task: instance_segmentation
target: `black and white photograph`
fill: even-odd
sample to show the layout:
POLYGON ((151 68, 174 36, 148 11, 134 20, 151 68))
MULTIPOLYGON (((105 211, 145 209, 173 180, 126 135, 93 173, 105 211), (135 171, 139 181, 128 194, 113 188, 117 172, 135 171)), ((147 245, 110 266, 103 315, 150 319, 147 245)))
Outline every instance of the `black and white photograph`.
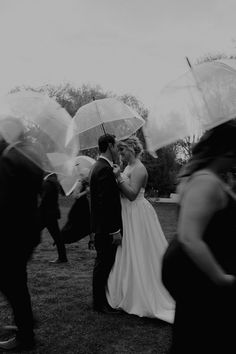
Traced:
POLYGON ((0 0, 0 299, 0 353, 65 354, 236 354, 234 322, 236 317, 236 29, 235 21, 236 3, 231 0, 0 0))

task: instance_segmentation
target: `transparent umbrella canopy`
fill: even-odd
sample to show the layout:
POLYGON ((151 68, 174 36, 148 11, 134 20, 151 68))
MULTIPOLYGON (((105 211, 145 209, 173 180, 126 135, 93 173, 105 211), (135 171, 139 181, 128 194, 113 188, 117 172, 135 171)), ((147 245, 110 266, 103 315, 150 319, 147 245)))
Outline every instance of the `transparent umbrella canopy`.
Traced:
POLYGON ((105 99, 95 100, 90 103, 80 107, 73 118, 68 131, 67 140, 67 146, 70 146, 71 143, 75 141, 79 142, 79 148, 82 150, 93 148, 97 146, 99 137, 104 134, 114 134, 118 140, 127 138, 133 134, 144 125, 145 121, 140 115, 127 105, 120 101, 114 98, 103 98, 105 99))
POLYGON ((147 123, 144 128, 144 134, 146 138, 147 147, 149 151, 154 151, 169 144, 173 143, 188 136, 200 135, 205 131, 223 123, 236 117, 236 71, 230 66, 220 62, 209 62, 194 66, 181 76, 164 87, 157 98, 155 105, 147 119, 147 123))
POLYGON ((88 177, 91 168, 96 161, 96 160, 88 156, 83 155, 75 156, 77 157, 72 157, 68 159, 68 155, 64 155, 64 159, 61 153, 54 153, 49 155, 50 160, 54 166, 58 166, 58 167, 63 173, 61 176, 60 182, 66 196, 70 195, 74 189, 79 178, 84 177, 88 177))
POLYGON ((72 158, 78 151, 78 146, 75 141, 67 147, 65 143, 68 129, 71 122, 71 116, 53 99, 44 94, 30 91, 21 91, 23 92, 11 93, 1 98, 0 103, 0 134, 2 134, 7 142, 14 145, 20 152, 26 155, 36 164, 41 168, 48 171, 57 173, 59 178, 64 175, 64 169, 61 164, 54 165, 49 155, 57 153, 63 160, 66 155, 68 159, 72 158), (31 150, 35 153, 29 154, 31 150), (25 148, 27 144, 27 149, 25 148))
POLYGON ((224 58, 218 60, 217 58, 216 62, 218 62, 222 63, 231 67, 231 68, 236 70, 236 59, 222 59, 224 58))

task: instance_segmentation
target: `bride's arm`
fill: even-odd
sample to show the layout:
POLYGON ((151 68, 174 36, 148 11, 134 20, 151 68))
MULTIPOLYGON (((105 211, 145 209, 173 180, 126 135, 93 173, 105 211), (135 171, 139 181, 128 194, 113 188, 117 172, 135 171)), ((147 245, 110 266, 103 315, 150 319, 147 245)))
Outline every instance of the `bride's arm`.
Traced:
POLYGON ((130 180, 125 180, 120 176, 119 175, 117 179, 119 187, 122 192, 126 198, 127 198, 131 201, 134 201, 139 193, 141 188, 145 185, 146 178, 147 174, 146 170, 144 166, 139 166, 135 168, 135 169, 132 173, 130 180))

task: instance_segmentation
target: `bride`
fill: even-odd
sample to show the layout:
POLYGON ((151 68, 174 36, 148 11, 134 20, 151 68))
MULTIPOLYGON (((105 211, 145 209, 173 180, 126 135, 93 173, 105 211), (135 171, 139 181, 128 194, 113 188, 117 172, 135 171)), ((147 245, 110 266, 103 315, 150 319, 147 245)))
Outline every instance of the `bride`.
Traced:
POLYGON ((107 295, 107 299, 111 307, 121 309, 130 314, 134 314, 143 317, 157 318, 173 324, 174 319, 175 303, 163 285, 161 279, 161 261, 168 244, 163 232, 155 211, 151 204, 144 197, 145 187, 147 183, 148 176, 146 168, 139 159, 142 151, 142 145, 137 137, 131 137, 123 141, 118 143, 118 147, 120 155, 122 161, 128 163, 122 175, 119 167, 115 165, 114 170, 121 192, 123 232, 122 246, 118 246, 115 262, 108 279, 107 295))

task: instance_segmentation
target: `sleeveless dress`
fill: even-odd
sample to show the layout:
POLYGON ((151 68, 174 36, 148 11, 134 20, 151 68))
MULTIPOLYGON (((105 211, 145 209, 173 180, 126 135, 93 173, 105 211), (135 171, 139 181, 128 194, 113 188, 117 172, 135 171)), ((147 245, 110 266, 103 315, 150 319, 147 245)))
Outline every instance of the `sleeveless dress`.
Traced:
MULTIPOLYGON (((168 245, 167 241, 164 235, 156 213, 154 209, 147 199, 144 198, 144 188, 141 189, 135 201, 129 201, 126 197, 121 197, 123 229, 123 234, 122 245, 118 247, 115 262, 108 279, 107 294, 107 299, 111 307, 121 309, 128 313, 144 317, 157 318, 172 324, 174 319, 175 305, 173 300, 163 285, 161 279, 161 259, 168 245)), ((124 170, 123 178, 128 178, 124 170)))
MULTIPOLYGON (((177 235, 169 246, 163 258, 162 275, 163 282, 168 290, 176 301, 176 310, 175 321, 173 329, 173 341, 171 353, 236 353, 234 326, 230 324, 235 322, 236 312, 236 286, 228 287, 218 286, 212 283, 209 279, 195 264, 187 255, 178 240, 177 235)), ((206 243, 215 257, 226 273, 236 275, 236 202, 235 195, 231 191, 227 185, 211 172, 199 171, 190 178, 197 178, 197 175, 210 174, 214 180, 218 180, 219 188, 222 188, 228 200, 226 207, 215 214, 209 222, 202 238, 206 243)))

